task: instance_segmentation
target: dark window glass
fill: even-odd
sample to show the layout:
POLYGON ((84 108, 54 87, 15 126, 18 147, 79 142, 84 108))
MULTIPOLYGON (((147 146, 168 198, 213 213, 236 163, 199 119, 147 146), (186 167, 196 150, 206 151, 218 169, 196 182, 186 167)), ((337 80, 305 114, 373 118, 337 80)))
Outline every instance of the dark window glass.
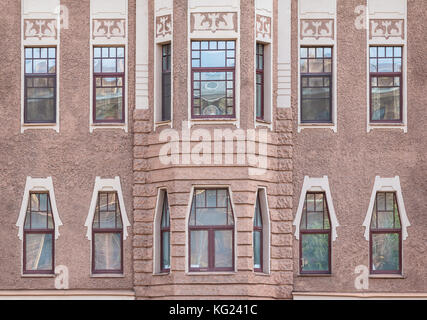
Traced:
POLYGON ((162 46, 162 121, 167 121, 171 120, 171 44, 167 44, 162 46))
POLYGON ((328 47, 303 47, 300 52, 301 94, 301 123, 332 123, 332 48, 328 47))
POLYGON ((165 191, 164 196, 161 223, 161 272, 170 272, 170 216, 167 193, 165 191))
POLYGON ((260 120, 264 120, 264 44, 257 44, 256 47, 256 117, 260 120))
POLYGON ((24 266, 23 270, 24 274, 54 274, 54 221, 51 208, 50 198, 48 193, 30 193, 24 226, 24 253, 23 261, 24 266))
POLYGON ((253 238, 254 262, 254 271, 259 272, 263 272, 263 230, 262 211, 260 200, 260 191, 258 191, 256 202, 255 210, 253 238))
POLYGON ((376 274, 401 273, 401 224, 399 211, 397 203, 396 194, 393 192, 377 192, 372 218, 370 230, 371 236, 371 273, 376 274))
POLYGON ((306 196, 303 211, 302 219, 300 225, 300 260, 301 258, 300 271, 301 274, 329 274, 331 270, 330 261, 331 263, 331 233, 329 212, 326 200, 326 195, 323 193, 307 193, 306 196))
POLYGON ((371 90, 370 95, 370 116, 371 122, 402 122, 402 47, 370 47, 370 86, 371 90))
POLYGON ((56 123, 56 48, 27 48, 25 50, 25 79, 24 118, 24 123, 56 123))
POLYGON ((94 80, 94 100, 93 123, 124 123, 125 119, 125 68, 124 47, 94 47, 94 60, 93 64, 94 80))
POLYGON ((194 193, 189 224, 189 240, 190 246, 189 250, 190 254, 189 259, 190 267, 190 271, 234 271, 234 218, 228 191, 227 189, 196 189, 194 193))
POLYGON ((92 229, 93 236, 92 239, 92 273, 123 273, 123 260, 122 256, 123 250, 123 228, 120 207, 118 197, 116 192, 99 192, 98 195, 96 210, 93 222, 92 229))
POLYGON ((192 114, 193 118, 214 118, 235 117, 235 64, 236 58, 235 45, 235 41, 192 41, 192 114))

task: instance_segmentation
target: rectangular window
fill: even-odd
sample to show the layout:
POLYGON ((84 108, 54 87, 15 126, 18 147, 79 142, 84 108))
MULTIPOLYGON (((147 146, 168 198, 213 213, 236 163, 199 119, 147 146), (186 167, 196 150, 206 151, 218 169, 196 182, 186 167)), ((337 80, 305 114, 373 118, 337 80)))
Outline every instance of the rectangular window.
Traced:
POLYGON ((301 87, 301 123, 332 123, 332 47, 302 47, 300 51, 301 87))
POLYGON ((236 56, 235 41, 192 41, 192 118, 235 118, 235 66, 236 56))
POLYGON ((258 120, 264 120, 264 64, 265 66, 264 59, 264 45, 257 43, 256 48, 256 116, 258 120))
POLYGON ((166 44, 162 46, 162 117, 162 121, 171 121, 171 44, 166 44))
POLYGON ((56 47, 27 47, 25 50, 25 80, 24 84, 25 88, 24 107, 24 121, 26 124, 47 123, 56 123, 56 47))
POLYGON ((372 46, 370 49, 370 121, 373 123, 398 123, 402 122, 402 54, 403 51, 401 46, 392 46, 382 47, 372 46))
POLYGON ((93 123, 125 123, 125 51, 124 47, 94 47, 94 57, 93 66, 94 96, 93 123))

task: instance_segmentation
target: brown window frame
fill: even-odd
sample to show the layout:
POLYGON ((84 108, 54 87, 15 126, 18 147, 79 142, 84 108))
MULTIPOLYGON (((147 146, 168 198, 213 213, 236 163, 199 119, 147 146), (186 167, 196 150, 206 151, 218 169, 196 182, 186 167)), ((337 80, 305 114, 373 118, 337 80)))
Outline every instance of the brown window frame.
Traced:
MULTIPOLYGON (((307 49, 307 57, 300 57, 300 80, 300 118, 301 124, 333 124, 334 119, 333 100, 333 95, 334 85, 333 81, 334 77, 334 54, 332 46, 301 46, 299 50, 303 49, 307 49), (308 88, 329 88, 329 120, 303 120, 303 100, 314 100, 316 99, 303 99, 303 89, 308 88), (310 72, 310 60, 315 60, 318 59, 323 59, 323 73, 314 73, 310 72), (303 85, 303 79, 307 78, 307 83, 309 84, 311 78, 323 78, 323 87, 310 87, 309 85, 305 87, 303 85), (325 66, 325 60, 331 60, 331 72, 324 72, 325 66), (302 72, 302 67, 301 60, 307 60, 307 72, 302 72), (331 56, 326 58, 324 52, 325 49, 331 49, 331 56), (317 49, 323 49, 323 57, 318 57, 317 49), (310 57, 310 49, 315 49, 315 57, 310 57), (325 86, 325 78, 329 78, 329 86, 325 86)), ((321 98, 322 100, 326 100, 326 98, 321 98)))
POLYGON ((124 124, 126 121, 126 104, 125 106, 126 88, 126 47, 122 45, 115 46, 113 45, 104 46, 98 45, 92 47, 93 53, 93 94, 93 101, 92 120, 94 124, 124 124), (102 85, 102 78, 121 78, 122 84, 121 86, 117 85, 113 87, 114 86, 105 86, 105 88, 121 88, 122 90, 122 119, 100 120, 96 120, 97 101, 96 88, 104 88, 102 85), (123 60, 123 72, 102 72, 102 59, 116 59, 116 71, 118 68, 118 60, 123 60), (123 48, 123 57, 117 57, 112 57, 104 58, 102 55, 102 48, 123 48), (101 60, 100 62, 101 72, 95 72, 95 60, 101 60), (101 49, 101 57, 95 57, 95 50, 99 48, 101 49), (101 87, 97 86, 97 79, 101 78, 101 87))
POLYGON ((369 109, 370 116, 369 114, 370 123, 375 124, 401 124, 403 121, 403 65, 404 53, 403 46, 395 45, 386 46, 384 45, 373 45, 369 47, 369 109), (399 119, 395 120, 373 120, 373 105, 372 92, 374 87, 373 84, 373 78, 377 78, 377 88, 394 88, 398 87, 400 92, 400 97, 399 101, 400 105, 399 114, 399 119), (378 60, 382 58, 393 60, 393 72, 378 72, 378 60), (399 86, 393 85, 394 86, 382 87, 378 86, 378 78, 381 77, 399 78, 399 86), (401 59, 401 68, 400 72, 394 72, 395 64, 394 59, 401 59), (371 60, 376 60, 377 72, 371 72, 371 60), (380 48, 385 48, 385 57, 379 57, 378 50, 380 48), (386 52, 389 47, 393 48, 393 56, 388 58, 386 52), (401 48, 401 57, 395 56, 395 48, 401 48), (376 48, 377 52, 376 57, 371 57, 371 48, 376 48))
POLYGON ((237 42, 234 40, 192 40, 191 43, 191 115, 192 119, 234 119, 236 116, 236 64, 237 60, 236 51, 237 42), (226 97, 225 95, 226 105, 225 110, 226 114, 222 115, 202 115, 201 94, 201 85, 198 90, 194 88, 195 82, 202 82, 201 77, 201 73, 208 73, 210 72, 221 72, 225 73, 225 80, 212 80, 218 82, 225 82, 226 86, 226 97), (216 43, 217 48, 219 42, 225 42, 225 67, 201 67, 201 51, 217 51, 221 49, 210 49, 211 43, 216 43), (227 113, 228 109, 232 107, 228 105, 229 95, 227 94, 232 91, 233 111, 232 115, 227 113), (195 106, 195 91, 199 91, 200 102, 200 106, 195 106), (199 59, 200 67, 193 67, 193 63, 199 59), (229 60, 234 61, 234 65, 231 67, 226 67, 229 60), (228 50, 234 52, 234 57, 228 57, 227 55, 228 50), (206 42, 208 43, 208 49, 202 49, 202 43, 206 42), (233 42, 234 44, 232 49, 228 49, 228 42, 233 42), (193 49, 193 43, 199 43, 199 49, 193 49), (193 52, 199 52, 199 58, 193 58, 193 52), (195 115, 195 108, 200 108, 200 115, 195 115), (227 87, 228 82, 232 82, 233 86, 232 90, 227 87), (200 77, 197 81, 194 76, 196 73, 200 73, 200 77), (233 80, 229 80, 228 73, 232 73, 233 80))
POLYGON ((171 70, 172 60, 171 62, 172 51, 171 53, 172 48, 171 43, 167 43, 162 45, 162 85, 162 110, 161 121, 171 121, 172 100, 171 102, 172 86, 171 70), (169 77, 169 90, 165 90, 167 85, 166 82, 166 77, 169 77), (169 105, 166 102, 167 95, 164 94, 168 91, 169 99, 169 105))
POLYGON ((168 196, 166 191, 164 191, 164 194, 162 210, 162 216, 160 222, 160 247, 161 245, 160 255, 161 259, 160 264, 160 269, 161 273, 170 273, 170 246, 171 242, 170 241, 171 237, 170 218, 170 213, 168 200, 168 196), (169 233, 169 268, 165 268, 164 251, 164 239, 163 237, 164 233, 169 233), (167 226, 163 228, 163 221, 166 209, 169 212, 167 226))
POLYGON ((256 46, 256 116, 257 120, 265 121, 265 80, 264 74, 265 66, 265 45, 261 43, 257 43, 256 46), (261 115, 258 114, 258 87, 261 87, 261 104, 260 109, 261 115), (262 80, 258 82, 258 76, 262 80), (259 49, 262 48, 262 51, 259 49))
MULTIPOLYGON (((305 222, 306 226, 304 230, 300 225, 300 234, 299 246, 300 256, 299 271, 301 275, 320 275, 327 274, 327 275, 332 273, 332 239, 331 241, 332 232, 331 221, 329 209, 325 192, 307 192, 305 196, 305 214, 306 220, 305 222), (303 268, 303 246, 302 248, 303 240, 303 235, 312 235, 315 234, 328 234, 328 270, 324 271, 320 270, 304 271, 303 268), (313 194, 314 196, 314 208, 315 212, 321 212, 316 210, 316 195, 323 195, 323 229, 307 229, 307 222, 308 218, 307 209, 307 196, 313 194), (326 210, 329 223, 329 229, 325 229, 325 208, 326 210)), ((303 222, 302 219, 300 224, 301 226, 303 222)), ((302 217, 304 217, 304 213, 302 217)))
MULTIPOLYGON (((260 222, 261 226, 257 226, 255 225, 256 219, 256 211, 255 209, 255 214, 253 230, 254 234, 257 232, 260 233, 260 266, 259 268, 255 268, 255 260, 254 263, 254 272, 263 272, 264 270, 264 252, 263 248, 264 244, 263 238, 264 232, 264 224, 262 214, 263 213, 261 204, 260 191, 258 191, 257 194, 257 202, 256 206, 258 206, 260 213, 260 222)), ((255 247, 253 243, 254 249, 254 258, 255 256, 255 247)))
MULTIPOLYGON (((385 275, 392 274, 402 275, 403 252, 402 248, 403 244, 402 239, 402 227, 398 228, 378 228, 378 212, 390 212, 386 208, 382 211, 378 209, 377 203, 379 194, 384 194, 385 207, 386 205, 386 195, 392 193, 393 193, 393 225, 395 226, 396 222, 394 212, 396 204, 400 222, 401 226, 400 210, 398 205, 396 192, 377 192, 375 198, 375 202, 374 209, 376 210, 375 214, 376 220, 376 228, 372 228, 372 220, 370 223, 370 238, 369 245, 370 243, 369 254, 369 264, 370 274, 374 275, 387 274, 385 275), (373 234, 399 234, 399 270, 373 270, 373 234)), ((372 219, 374 219, 374 215, 372 215, 372 219)))
POLYGON ((98 213, 98 228, 95 227, 95 215, 92 224, 92 273, 93 274, 123 274, 124 268, 124 259, 123 255, 124 251, 123 244, 123 221, 121 212, 120 207, 120 203, 117 191, 107 191, 109 192, 100 191, 98 193, 97 204, 95 214, 96 216, 98 213), (121 244, 121 256, 120 269, 114 270, 99 270, 95 268, 95 260, 96 254, 95 235, 98 234, 120 234, 121 244), (107 194, 107 205, 108 203, 108 196, 111 194, 115 194, 116 203, 115 204, 115 228, 101 228, 100 225, 101 220, 100 217, 101 212, 99 208, 100 208, 100 194, 107 194), (117 227, 117 220, 119 216, 121 223, 122 227, 120 228, 117 227))
MULTIPOLYGON (((23 251, 23 274, 28 275, 44 275, 55 274, 54 269, 55 271, 55 222, 52 210, 50 196, 49 192, 30 192, 29 197, 26 216, 24 223, 23 251), (27 262, 27 255, 26 246, 27 234, 46 234, 51 235, 52 239, 52 269, 48 270, 27 270, 26 266, 27 262), (49 213, 49 206, 51 211, 50 213, 52 217, 52 228, 49 228, 48 223, 48 219, 46 218, 46 229, 32 229, 32 225, 31 218, 33 210, 32 209, 31 202, 32 195, 39 195, 41 194, 46 194, 47 196, 48 205, 46 206, 46 210, 47 216, 49 213), (25 227, 28 216, 29 211, 30 223, 30 229, 25 227)), ((39 210, 37 212, 45 212, 39 210)))
MULTIPOLYGON (((191 215, 192 209, 190 212, 190 217, 188 225, 188 264, 190 272, 231 272, 235 271, 235 221, 234 212, 232 207, 229 189, 225 188, 198 188, 194 190, 192 202, 192 208, 195 204, 195 215, 196 213, 195 221, 197 221, 197 211, 196 192, 203 190, 205 191, 210 190, 216 190, 217 194, 216 197, 216 201, 218 201, 218 191, 223 190, 227 192, 227 207, 230 203, 230 208, 233 220, 233 224, 228 226, 228 216, 227 219, 227 225, 219 226, 191 226, 191 215), (208 268, 191 268, 191 231, 208 231, 208 268), (215 267, 215 231, 232 231, 232 266, 228 268, 224 267, 215 267)), ((207 198, 205 195, 205 207, 200 208, 207 208, 207 198)), ((222 208, 220 207, 208 207, 211 208, 222 208)))
POLYGON ((57 120, 57 46, 28 46, 24 48, 24 112, 24 124, 56 124, 57 120), (29 88, 48 89, 53 89, 54 91, 53 100, 54 98, 54 112, 52 121, 46 120, 34 120, 32 121, 28 120, 28 110, 27 99, 28 79, 34 79, 36 78, 41 78, 54 79, 54 86, 40 87, 31 87, 29 88), (27 73, 26 66, 26 61, 32 61, 32 71, 34 71, 34 60, 46 60, 47 64, 47 73, 27 73), (47 49, 47 58, 34 58, 34 49, 47 49), (54 59, 55 63, 55 72, 50 74, 49 69, 49 61, 54 59), (55 58, 50 58, 49 49, 55 49, 55 58), (32 57, 27 59, 26 53, 28 49, 32 49, 32 57))

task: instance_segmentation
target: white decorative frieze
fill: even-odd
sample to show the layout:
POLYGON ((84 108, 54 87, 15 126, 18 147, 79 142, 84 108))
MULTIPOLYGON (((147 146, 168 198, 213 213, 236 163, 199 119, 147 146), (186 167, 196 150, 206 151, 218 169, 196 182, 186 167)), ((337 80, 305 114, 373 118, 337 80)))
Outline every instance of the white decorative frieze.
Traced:
POLYGON ((256 17, 256 37, 258 40, 262 40, 271 41, 272 35, 272 21, 271 17, 269 17, 257 14, 256 17))
POLYGON ((384 38, 387 40, 390 38, 402 38, 400 39, 405 40, 404 19, 370 19, 370 39, 377 38, 384 38))
POLYGON ((238 17, 236 12, 201 12, 199 13, 192 13, 190 17, 190 32, 192 33, 196 31, 209 31, 213 33, 220 31, 231 31, 238 32, 238 25, 237 21, 238 17))
POLYGON ((93 32, 92 37, 93 39, 98 38, 105 38, 109 39, 114 38, 126 38, 126 19, 93 19, 93 32))
POLYGON ((41 40, 45 38, 48 38, 56 40, 58 39, 57 24, 57 19, 24 19, 24 40, 31 38, 35 38, 41 40))
POLYGON ((164 38, 167 36, 172 36, 172 15, 168 15, 160 16, 156 17, 156 38, 164 38))
POLYGON ((325 38, 334 39, 334 19, 300 19, 300 39, 302 40, 306 38, 313 38, 317 40, 321 38, 325 38))

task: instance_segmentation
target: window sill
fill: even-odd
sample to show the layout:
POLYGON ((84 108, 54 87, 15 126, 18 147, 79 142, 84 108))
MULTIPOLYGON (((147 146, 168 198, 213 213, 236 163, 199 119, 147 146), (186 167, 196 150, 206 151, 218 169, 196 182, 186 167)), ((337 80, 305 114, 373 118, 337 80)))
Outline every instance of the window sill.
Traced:
POLYGON ((162 272, 160 273, 154 273, 153 276, 155 276, 162 277, 171 275, 171 272, 162 272))
POLYGON ((95 129, 120 129, 125 131, 125 132, 129 131, 127 129, 127 124, 125 123, 92 123, 90 126, 90 130, 91 134, 95 129))
POLYGON ((46 130, 54 130, 59 133, 59 127, 57 123, 24 123, 22 124, 21 125, 21 133, 24 133, 24 131, 29 130, 41 130, 45 129, 46 130))
POLYGON ((317 277, 315 278, 320 277, 332 277, 335 275, 331 274, 297 274, 297 277, 301 277, 302 278, 306 277, 308 278, 317 277))
POLYGON ((163 126, 167 126, 172 127, 172 121, 170 120, 166 121, 160 121, 155 123, 155 128, 161 127, 163 126))
POLYGON ((335 133, 337 132, 337 128, 336 124, 332 123, 299 123, 298 126, 298 132, 300 132, 304 129, 329 129, 335 132, 335 133))
POLYGON ((257 276, 261 276, 268 277, 272 275, 269 273, 259 272, 255 272, 253 273, 257 276))
POLYGON ((373 279, 406 279, 406 277, 405 275, 397 274, 372 274, 368 276, 370 277, 368 278, 373 279))
POLYGON ((123 278, 125 277, 124 274, 91 274, 90 278, 123 278))
POLYGON ((238 126, 238 119, 234 118, 198 118, 194 119, 190 119, 189 124, 190 126, 197 125, 216 125, 220 124, 227 125, 233 125, 238 126))
POLYGON ((233 272, 235 271, 231 272, 186 272, 186 275, 189 276, 233 276, 237 274, 237 272, 233 272))
POLYGON ((54 278, 57 276, 54 274, 21 274, 21 277, 24 278, 54 278))

